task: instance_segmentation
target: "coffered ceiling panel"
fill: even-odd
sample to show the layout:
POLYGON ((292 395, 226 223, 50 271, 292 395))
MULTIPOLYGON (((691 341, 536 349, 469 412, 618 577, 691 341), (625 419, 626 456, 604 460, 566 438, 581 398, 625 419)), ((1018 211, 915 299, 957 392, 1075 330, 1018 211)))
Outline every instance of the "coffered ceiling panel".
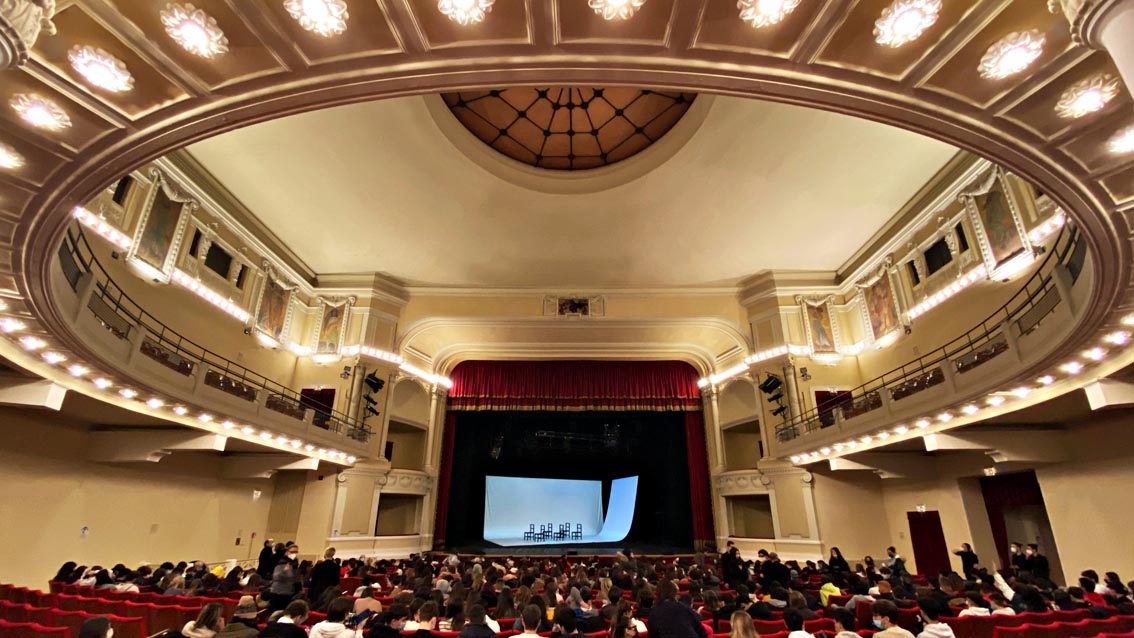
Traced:
POLYGON ((1078 129, 1085 129, 1089 123, 1108 113, 1129 113, 1131 108, 1131 96, 1119 86, 1118 95, 1102 109, 1088 117, 1072 118, 1059 116, 1056 107, 1064 93, 1078 82, 1089 79, 1100 74, 1106 74, 1115 79, 1120 77, 1111 60, 1105 53, 1096 51, 1081 62, 1065 72, 1005 112, 1004 117, 1046 138, 1060 137, 1078 129))
POLYGON ((585 3, 578 0, 555 0, 556 15, 560 41, 565 43, 584 42, 639 44, 665 46, 669 40, 671 17, 676 8, 674 0, 650 0, 629 20, 607 20, 590 9, 582 10, 585 3))
MULTIPOLYGON (((47 145, 73 152, 83 148, 105 133, 116 127, 105 119, 94 114, 74 98, 59 91, 31 75, 34 70, 23 72, 8 72, 0 84, 0 103, 2 107, 0 119, 10 126, 24 129, 37 138, 45 141, 47 145), (39 96, 55 104, 70 121, 71 125, 59 130, 49 130, 31 127, 22 120, 12 104, 16 95, 39 96)), ((72 88, 68 91, 76 91, 72 88)))
POLYGON ((7 122, 0 122, 0 143, 11 147, 20 157, 22 164, 17 171, 0 171, 0 178, 5 178, 34 188, 42 185, 49 176, 66 158, 66 153, 28 134, 24 127, 16 128, 7 122))
POLYGON ((758 29, 739 19, 739 13, 736 0, 707 0, 702 11, 701 18, 694 36, 693 48, 741 52, 748 54, 763 53, 787 58, 798 44, 802 35, 812 22, 820 8, 825 4, 822 0, 802 0, 797 8, 780 23, 773 27, 758 29))
POLYGON ((99 22, 81 5, 73 5, 57 13, 54 20, 58 30, 57 35, 38 39, 34 54, 56 74, 65 77, 77 86, 83 88, 98 100, 125 115, 136 117, 181 99, 188 97, 187 93, 172 82, 160 71, 146 61, 99 22), (124 63, 134 80, 133 89, 117 92, 113 92, 94 86, 74 70, 68 58, 69 53, 75 46, 92 46, 105 51, 124 63))
POLYGON ((1124 110, 1119 108, 1091 120, 1082 127, 1081 134, 1070 138, 1059 148, 1080 166, 1091 173, 1115 170, 1125 165, 1134 164, 1134 154, 1117 155, 1109 151, 1107 142, 1114 132, 1134 125, 1134 112, 1129 108, 1124 110))
POLYGON ((1118 203, 1119 207, 1129 206, 1134 203, 1134 166, 1130 166, 1100 181, 1113 199, 1118 203))
POLYGON ((1037 11, 1033 3, 1039 4, 1040 0, 1031 0, 1024 2, 1000 2, 1001 9, 954 53, 921 85, 983 108, 1010 91, 1019 87, 1035 74, 1035 70, 1058 62, 1060 55, 1072 45, 1070 34, 1065 20, 1047 11, 1037 11), (981 60, 991 46, 1010 34, 1034 29, 1043 35, 1045 42, 1042 53, 1024 73, 997 80, 983 78, 979 72, 981 60))
POLYGON ((327 37, 305 29, 284 9, 284 3, 278 0, 268 0, 263 3, 292 44, 299 49, 306 60, 313 64, 353 58, 402 52, 403 48, 378 0, 355 0, 350 2, 346 29, 343 33, 327 37))
MULTIPOLYGON (((278 53, 266 47, 244 18, 236 13, 225 0, 195 0, 193 5, 215 19, 228 41, 228 52, 209 58, 193 54, 181 48, 166 32, 160 18, 160 12, 170 4, 167 0, 114 0, 114 6, 124 17, 132 22, 149 38, 150 42, 213 89, 242 80, 288 69, 280 60, 278 53)), ((252 9, 250 0, 240 0, 245 11, 252 9)), ((258 21, 258 28, 265 28, 263 21, 258 21)))
POLYGON ((484 46, 521 43, 528 44, 533 41, 534 28, 531 3, 549 0, 497 0, 483 22, 461 26, 440 12, 436 0, 407 0, 412 9, 412 16, 428 47, 434 49, 453 47, 484 46))
POLYGON ((916 40, 898 47, 884 46, 876 42, 874 32, 875 24, 884 10, 892 4, 893 0, 863 0, 856 4, 836 30, 819 57, 820 61, 893 77, 903 76, 908 69, 935 48, 950 31, 952 27, 964 21, 980 3, 979 0, 954 0, 943 3, 938 19, 916 40))

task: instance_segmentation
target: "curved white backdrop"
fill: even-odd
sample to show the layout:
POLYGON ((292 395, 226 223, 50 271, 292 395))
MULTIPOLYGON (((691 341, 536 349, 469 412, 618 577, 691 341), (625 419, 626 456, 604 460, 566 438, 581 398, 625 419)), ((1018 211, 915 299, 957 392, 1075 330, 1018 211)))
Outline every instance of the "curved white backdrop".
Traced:
POLYGON ((604 518, 602 508, 602 481, 486 476, 484 539, 502 546, 512 546, 536 544, 531 540, 525 540, 524 535, 533 523, 538 531, 540 525, 551 524, 555 530, 563 523, 570 523, 572 530, 578 524, 582 524, 582 539, 551 541, 538 543, 544 545, 615 542, 625 539, 630 530, 635 510, 638 476, 612 480, 607 514, 604 518))

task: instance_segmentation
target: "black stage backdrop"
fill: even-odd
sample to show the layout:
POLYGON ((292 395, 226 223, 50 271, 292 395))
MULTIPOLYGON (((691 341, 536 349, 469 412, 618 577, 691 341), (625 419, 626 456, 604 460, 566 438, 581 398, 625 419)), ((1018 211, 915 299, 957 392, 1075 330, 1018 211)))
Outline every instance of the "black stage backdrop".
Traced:
POLYGON ((446 542, 452 548, 488 545, 483 538, 486 475, 545 478, 602 480, 604 501, 608 498, 610 480, 635 475, 640 476, 632 530, 620 546, 642 545, 674 551, 691 551, 693 544, 684 412, 582 412, 485 411, 479 412, 457 412, 446 542))

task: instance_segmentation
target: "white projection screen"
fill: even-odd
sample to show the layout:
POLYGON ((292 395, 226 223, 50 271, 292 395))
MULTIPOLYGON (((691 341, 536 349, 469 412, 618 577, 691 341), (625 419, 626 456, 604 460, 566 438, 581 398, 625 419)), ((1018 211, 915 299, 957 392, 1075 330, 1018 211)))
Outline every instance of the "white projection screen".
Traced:
POLYGON ((533 545, 532 539, 524 539, 524 535, 533 523, 538 531, 541 525, 551 524, 556 530, 561 523, 570 523, 573 530, 578 523, 582 526, 582 538, 547 541, 540 544, 566 544, 616 542, 623 540, 629 532, 634 518, 638 476, 612 480, 608 510, 605 518, 602 509, 602 481, 516 477, 486 476, 484 539, 502 546, 533 545))

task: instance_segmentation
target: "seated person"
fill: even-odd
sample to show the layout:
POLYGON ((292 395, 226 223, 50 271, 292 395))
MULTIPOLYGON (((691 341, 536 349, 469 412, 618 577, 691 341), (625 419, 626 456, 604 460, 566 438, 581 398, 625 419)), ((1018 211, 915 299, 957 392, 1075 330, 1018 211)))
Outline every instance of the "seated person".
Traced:
POLYGON ((283 611, 278 613, 259 633, 259 638, 307 638, 307 633, 301 626, 307 619, 309 611, 307 603, 301 600, 296 600, 289 603, 283 611))
POLYGON ((918 636, 918 638, 956 638, 952 629, 948 624, 940 621, 940 616, 943 614, 944 606, 936 600, 929 598, 922 598, 918 600, 918 605, 922 618, 924 629, 918 636))
POLYGON ((810 633, 804 631, 804 618, 797 608, 788 608, 783 613, 783 620, 788 629, 789 633, 787 638, 813 638, 810 633))
POLYGON ((897 606, 890 600, 879 600, 872 605, 874 627, 879 630, 873 636, 880 638, 913 638, 913 634, 898 625, 899 613, 897 606))
POLYGON ((470 607, 467 617, 467 621, 461 629, 459 636, 461 638, 496 638, 496 632, 486 622, 487 618, 487 614, 483 605, 477 604, 470 607))

